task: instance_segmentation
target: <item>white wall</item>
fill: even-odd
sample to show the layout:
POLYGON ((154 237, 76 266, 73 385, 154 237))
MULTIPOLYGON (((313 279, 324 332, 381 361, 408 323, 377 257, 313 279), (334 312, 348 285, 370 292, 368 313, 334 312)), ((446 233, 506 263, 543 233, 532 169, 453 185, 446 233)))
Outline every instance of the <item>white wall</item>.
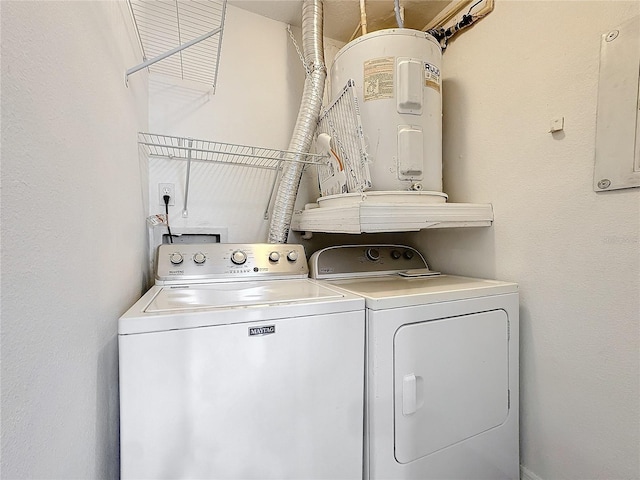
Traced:
MULTIPOLYGON (((214 94, 209 86, 153 75, 150 80, 150 131, 154 133, 283 150, 288 149, 300 103, 304 81, 304 68, 284 24, 228 5, 219 66, 218 84, 214 94)), ((184 201, 186 162, 177 160, 150 159, 150 214, 164 212, 158 200, 158 183, 176 183, 176 205, 170 209, 170 223, 175 231, 190 228, 227 228, 228 242, 266 242, 269 223, 264 217, 276 172, 246 168, 193 162, 188 198, 189 214, 185 219, 181 214, 184 201)), ((337 50, 337 44, 327 39, 328 63, 337 50)), ((313 186, 315 178, 306 174, 302 184, 313 186)), ((299 29, 293 29, 298 45, 302 48, 299 29)))
POLYGON ((57 478, 61 479, 118 478, 118 427, 117 318, 142 294, 145 251, 144 200, 146 193, 145 165, 139 165, 136 132, 147 128, 147 100, 146 73, 140 72, 125 88, 123 71, 141 61, 126 2, 49 2, 1 1, 0 8, 2 27, 2 107, 2 357, 2 443, 1 476, 5 479, 57 478))
MULTIPOLYGON (((140 295, 145 284, 145 214, 162 211, 154 202, 157 182, 176 182, 179 196, 171 218, 176 225, 228 226, 230 241, 263 241, 266 237, 264 177, 243 177, 217 166, 193 177, 189 220, 180 219, 181 163, 151 164, 150 180, 139 161, 134 132, 141 130, 280 148, 287 147, 302 91, 303 71, 283 25, 229 6, 217 93, 210 97, 207 88, 156 78, 150 85, 148 118, 145 72, 134 74, 128 89, 123 86, 123 71, 140 61, 124 2, 2 2, 0 8, 2 19, 2 478, 116 478, 118 473, 117 434, 118 424, 116 318, 140 295), (145 204, 150 184, 152 205, 145 204)), ((424 232, 407 235, 347 236, 317 235, 306 247, 360 241, 411 241, 425 250, 435 269, 516 281, 521 285, 522 347, 522 462, 526 469, 544 480, 639 478, 639 268, 640 191, 634 190, 594 194, 592 186, 599 42, 601 34, 639 11, 635 1, 499 2, 492 14, 454 41, 445 55, 445 189, 452 201, 493 202, 497 221, 492 228, 424 232), (547 134, 551 117, 563 115, 567 124, 563 134, 547 134)), ((306 177, 300 203, 314 199, 313 177, 306 177)))
POLYGON ((527 470, 545 480, 568 479, 640 479, 640 344, 640 248, 640 188, 596 194, 592 189, 597 98, 600 35, 640 12, 640 3, 620 1, 498 1, 494 12, 454 41, 444 55, 444 186, 452 202, 491 202, 495 209, 495 220, 493 228, 424 232, 411 238, 423 247, 437 270, 517 281, 521 286, 521 462, 527 470), (551 118, 565 116, 565 132, 548 134, 551 118))

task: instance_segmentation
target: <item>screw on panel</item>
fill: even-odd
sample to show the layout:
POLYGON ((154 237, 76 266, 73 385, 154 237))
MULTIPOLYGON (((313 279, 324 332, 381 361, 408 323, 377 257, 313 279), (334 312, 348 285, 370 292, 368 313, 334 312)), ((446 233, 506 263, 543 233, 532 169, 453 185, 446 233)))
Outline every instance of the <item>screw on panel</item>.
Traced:
POLYGON ((597 183, 598 188, 603 189, 609 188, 611 184, 611 181, 608 179, 602 179, 597 183))
POLYGON ((618 37, 619 33, 619 31, 617 30, 612 30, 606 37, 606 41, 609 42, 613 41, 614 40, 618 37))

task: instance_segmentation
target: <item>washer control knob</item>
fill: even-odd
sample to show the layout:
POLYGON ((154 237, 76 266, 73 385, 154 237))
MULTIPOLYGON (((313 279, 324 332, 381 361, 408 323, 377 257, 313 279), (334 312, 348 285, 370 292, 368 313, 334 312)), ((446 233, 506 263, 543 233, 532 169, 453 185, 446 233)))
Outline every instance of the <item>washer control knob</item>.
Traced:
POLYGON ((408 260, 412 259, 414 255, 414 252, 411 250, 406 250, 404 253, 404 258, 408 260))
POLYGON ((206 259, 206 257, 202 252, 198 252, 194 255, 193 259, 196 264, 201 264, 205 263, 206 259))
POLYGON ((269 255, 269 260, 274 263, 278 262, 280 258, 280 254, 278 252, 274 251, 272 251, 269 255))
POLYGON ((247 259, 247 258, 246 254, 242 251, 238 250, 232 253, 231 258, 232 262, 237 265, 241 265, 245 263, 247 259))
POLYGON ((175 265, 178 265, 182 263, 183 261, 183 256, 182 254, 178 252, 175 252, 171 254, 169 258, 171 263, 175 265))
POLYGON ((293 262, 297 261, 298 257, 298 252, 294 250, 291 250, 287 255, 287 260, 291 262, 293 262))
POLYGON ((376 261, 380 259, 380 254, 378 249, 374 248, 368 248, 366 251, 366 256, 369 260, 374 261, 376 261))
POLYGON ((397 250, 392 250, 391 253, 391 257, 395 260, 401 258, 402 254, 397 250))

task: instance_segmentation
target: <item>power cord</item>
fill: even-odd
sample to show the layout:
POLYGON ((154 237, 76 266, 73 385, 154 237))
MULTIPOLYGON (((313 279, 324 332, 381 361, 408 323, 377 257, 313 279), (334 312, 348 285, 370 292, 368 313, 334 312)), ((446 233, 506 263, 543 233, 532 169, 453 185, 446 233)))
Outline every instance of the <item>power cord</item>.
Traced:
POLYGON ((165 195, 164 194, 163 199, 165 206, 166 220, 170 243, 173 243, 172 235, 171 230, 169 224, 169 215, 168 208, 170 199, 170 195, 165 195))

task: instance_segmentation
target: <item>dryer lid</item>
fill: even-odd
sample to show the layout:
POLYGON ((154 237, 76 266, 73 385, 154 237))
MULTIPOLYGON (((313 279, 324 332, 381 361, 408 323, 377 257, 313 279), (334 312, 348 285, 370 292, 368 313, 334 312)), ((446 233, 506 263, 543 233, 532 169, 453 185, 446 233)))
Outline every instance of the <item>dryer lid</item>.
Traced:
POLYGON ((397 275, 388 275, 377 277, 333 280, 328 283, 365 298, 367 308, 378 310, 436 303, 503 294, 514 293, 518 291, 518 284, 506 282, 446 275, 440 275, 428 277, 405 277, 397 275))

